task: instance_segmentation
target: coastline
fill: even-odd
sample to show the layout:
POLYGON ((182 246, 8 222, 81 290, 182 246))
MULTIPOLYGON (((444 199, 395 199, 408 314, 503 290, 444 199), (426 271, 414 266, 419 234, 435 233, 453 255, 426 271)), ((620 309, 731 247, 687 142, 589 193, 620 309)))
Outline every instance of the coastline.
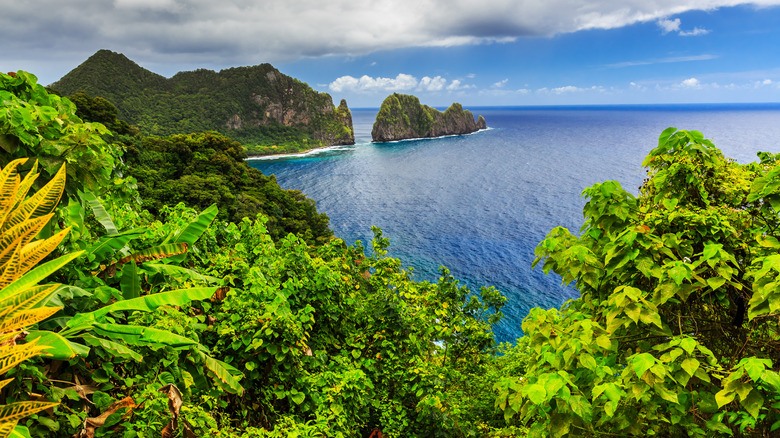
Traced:
POLYGON ((372 141, 371 143, 381 144, 385 144, 396 143, 407 141, 430 140, 449 138, 454 137, 471 135, 479 133, 485 131, 489 131, 495 128, 489 127, 485 127, 487 128, 477 130, 469 133, 463 134, 453 134, 445 135, 434 137, 419 137, 396 140, 393 140, 381 142, 372 141))
POLYGON ((391 144, 409 141, 432 140, 471 135, 495 129, 496 128, 489 127, 465 134, 454 134, 435 137, 421 137, 381 142, 376 142, 372 141, 356 143, 351 145, 335 145, 312 148, 304 151, 289 153, 285 153, 262 155, 248 155, 245 161, 256 160, 272 160, 290 158, 303 157, 331 151, 344 150, 351 149, 357 146, 372 144, 391 144))
POLYGON ((318 147, 299 152, 285 153, 261 155, 248 155, 245 161, 254 160, 268 160, 295 157, 301 157, 334 150, 338 150, 350 148, 358 145, 357 143, 350 145, 334 145, 318 147))

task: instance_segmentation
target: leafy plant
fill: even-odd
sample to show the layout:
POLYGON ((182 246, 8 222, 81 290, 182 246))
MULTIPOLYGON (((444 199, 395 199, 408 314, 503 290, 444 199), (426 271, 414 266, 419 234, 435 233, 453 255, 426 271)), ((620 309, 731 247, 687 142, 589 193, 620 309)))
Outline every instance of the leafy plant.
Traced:
POLYGON ((643 163, 651 169, 638 198, 611 180, 586 189, 585 222, 578 237, 558 226, 538 246, 535 264, 543 261, 545 272, 553 271, 562 276, 565 283, 574 282, 582 297, 567 303, 561 311, 533 309, 522 325, 530 348, 524 373, 500 384, 497 404, 509 422, 516 419, 530 427, 530 436, 590 436, 600 434, 705 436, 713 433, 764 436, 780 428, 780 378, 778 374, 780 344, 777 317, 780 301, 776 285, 778 211, 775 207, 777 162, 772 154, 760 154, 762 162, 743 165, 727 159, 700 132, 668 129, 661 134, 658 147, 652 150, 643 163))
MULTIPOLYGON (((67 233, 67 229, 44 240, 34 240, 52 218, 52 212, 61 197, 65 183, 65 165, 58 171, 52 180, 30 198, 26 196, 38 175, 36 162, 23 180, 17 170, 27 159, 10 161, 0 173, 0 374, 4 374, 25 360, 43 354, 50 346, 39 338, 23 344, 26 334, 24 329, 45 319, 59 311, 60 307, 41 307, 59 286, 58 284, 38 285, 44 278, 64 265, 80 253, 69 254, 35 267, 45 257, 55 249, 67 233)), ((42 410, 51 408, 58 403, 36 401, 18 401, 0 407, 0 437, 4 438, 10 435, 25 436, 25 428, 16 426, 19 420, 42 410)), ((0 381, 0 389, 10 383, 13 379, 0 381)))

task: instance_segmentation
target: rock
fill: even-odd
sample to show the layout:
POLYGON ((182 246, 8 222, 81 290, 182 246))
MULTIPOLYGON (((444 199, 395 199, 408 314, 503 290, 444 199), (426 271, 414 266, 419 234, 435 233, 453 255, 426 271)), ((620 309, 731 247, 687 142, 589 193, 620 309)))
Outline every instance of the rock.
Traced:
POLYGON ((485 120, 481 115, 476 122, 473 115, 469 110, 464 110, 459 103, 454 103, 443 113, 426 105, 422 105, 417 97, 395 93, 386 98, 383 102, 372 129, 372 139, 376 142, 394 141, 408 139, 437 137, 447 135, 461 135, 470 133, 486 128, 485 120))

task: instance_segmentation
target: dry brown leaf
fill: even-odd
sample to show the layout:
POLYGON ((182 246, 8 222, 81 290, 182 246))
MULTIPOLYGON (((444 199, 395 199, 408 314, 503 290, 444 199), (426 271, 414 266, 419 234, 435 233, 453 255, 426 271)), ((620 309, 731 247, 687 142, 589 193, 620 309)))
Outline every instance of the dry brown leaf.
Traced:
POLYGON ((183 403, 180 391, 178 389, 174 384, 168 384, 159 389, 159 392, 165 393, 168 397, 168 407, 172 417, 171 421, 166 425, 162 431, 162 438, 172 438, 174 435, 178 427, 180 410, 183 403))
POLYGON ((88 438, 94 438, 95 429, 104 425, 108 417, 116 412, 118 409, 126 407, 131 409, 137 406, 130 396, 116 402, 110 406, 102 413, 97 417, 89 417, 85 419, 84 425, 82 430, 77 437, 88 438))

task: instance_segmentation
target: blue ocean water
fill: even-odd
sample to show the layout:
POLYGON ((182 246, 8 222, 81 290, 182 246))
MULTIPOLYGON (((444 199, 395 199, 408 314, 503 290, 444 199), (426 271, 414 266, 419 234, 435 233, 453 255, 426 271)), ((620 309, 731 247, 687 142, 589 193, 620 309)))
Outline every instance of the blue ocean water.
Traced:
POLYGON ((743 163, 756 160, 756 151, 780 152, 780 104, 740 105, 694 105, 510 108, 472 108, 473 113, 484 115, 490 129, 470 135, 379 144, 370 143, 370 132, 377 109, 352 110, 357 144, 300 156, 248 161, 265 174, 275 174, 281 187, 300 190, 316 201, 319 211, 329 214, 335 235, 350 243, 360 239, 365 245, 372 239, 371 225, 379 226, 390 240, 390 255, 401 259, 405 266, 413 267, 417 280, 437 281, 440 266, 446 266, 462 283, 477 291, 481 286, 494 286, 510 299, 503 320, 495 329, 499 341, 512 341, 522 334, 521 323, 531 307, 559 307, 567 300, 578 296, 577 291, 561 285, 560 277, 543 274, 541 267, 531 270, 535 247, 553 227, 561 225, 576 233, 582 224, 583 188, 607 180, 618 180, 625 189, 635 193, 646 174, 640 162, 657 143, 658 136, 667 126, 700 131, 729 156, 743 163))

